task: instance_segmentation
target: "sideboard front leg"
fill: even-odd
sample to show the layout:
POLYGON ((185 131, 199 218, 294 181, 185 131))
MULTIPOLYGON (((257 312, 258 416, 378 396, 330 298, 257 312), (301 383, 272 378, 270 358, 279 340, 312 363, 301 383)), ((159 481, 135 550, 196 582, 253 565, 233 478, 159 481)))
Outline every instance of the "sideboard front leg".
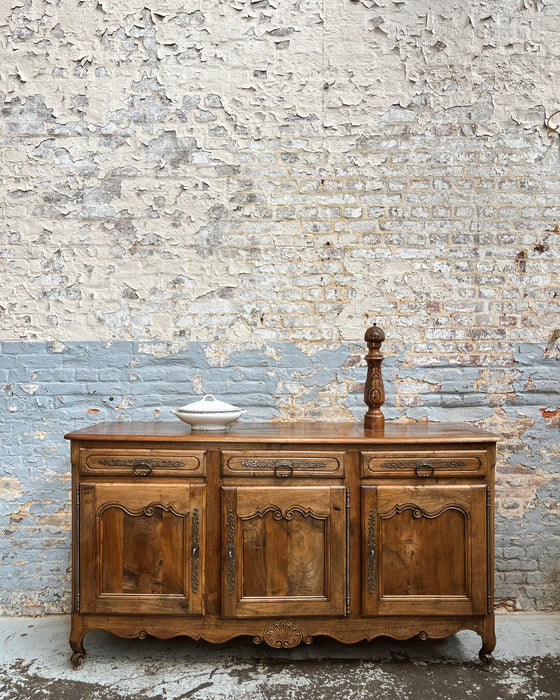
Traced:
POLYGON ((74 670, 80 669, 86 655, 85 649, 82 643, 75 643, 71 641, 70 644, 73 651, 70 659, 72 664, 73 664, 74 670))
POLYGON ((84 629, 80 618, 73 615, 72 618, 72 627, 69 642, 73 652, 71 656, 71 663, 73 664, 74 670, 78 670, 81 666, 86 656, 86 652, 83 644, 83 640, 87 630, 84 629))
POLYGON ((484 664, 489 665, 493 662, 492 652, 496 645, 496 637, 493 624, 491 629, 489 628, 484 631, 479 633, 483 641, 483 644, 479 652, 479 658, 484 664))

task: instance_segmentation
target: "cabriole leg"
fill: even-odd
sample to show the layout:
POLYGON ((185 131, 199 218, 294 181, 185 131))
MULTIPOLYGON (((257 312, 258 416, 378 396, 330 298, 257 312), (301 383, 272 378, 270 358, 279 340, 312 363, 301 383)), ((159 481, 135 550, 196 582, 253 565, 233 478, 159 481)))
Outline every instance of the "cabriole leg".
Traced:
POLYGON ((72 627, 69 641, 72 650, 71 661, 75 670, 78 670, 81 666, 86 656, 86 652, 82 642, 86 632, 83 627, 81 617, 73 615, 72 618, 72 627))
POLYGON ((492 652, 496 645, 496 638, 494 626, 494 621, 492 618, 491 623, 487 624, 485 630, 478 632, 483 640, 483 644, 479 652, 479 657, 484 664, 490 665, 493 660, 492 652))

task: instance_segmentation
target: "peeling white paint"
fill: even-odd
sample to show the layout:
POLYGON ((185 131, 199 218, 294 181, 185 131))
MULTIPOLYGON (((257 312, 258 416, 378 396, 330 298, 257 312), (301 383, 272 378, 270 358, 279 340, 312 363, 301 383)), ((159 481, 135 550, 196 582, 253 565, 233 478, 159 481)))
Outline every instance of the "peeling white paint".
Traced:
POLYGON ((123 3, 32 0, 13 4, 0 18, 0 97, 5 106, 0 119, 0 211, 4 224, 0 255, 12 282, 2 288, 0 327, 4 338, 71 340, 124 339, 233 342, 290 340, 306 347, 362 337, 364 312, 395 324, 404 340, 456 344, 460 324, 448 307, 477 296, 476 287, 489 287, 477 305, 489 318, 488 329, 504 329, 508 340, 523 339, 527 322, 506 326, 503 317, 524 280, 515 276, 515 255, 526 248, 531 340, 541 341, 558 324, 558 303, 549 292, 558 286, 554 222, 559 220, 558 145, 547 138, 543 118, 559 106, 552 103, 560 77, 557 7, 551 3, 523 3, 512 0, 432 2, 429 7, 411 1, 365 0, 358 2, 213 0, 202 3, 158 2, 149 7, 133 0, 123 3), (399 306, 417 299, 441 303, 442 324, 455 331, 430 339, 420 316, 408 321, 399 306), (312 317, 314 328, 285 325, 286 314, 295 314, 299 326, 312 317), (202 306, 226 288, 234 290, 228 299, 202 306), (290 301, 290 311, 277 311, 290 301))

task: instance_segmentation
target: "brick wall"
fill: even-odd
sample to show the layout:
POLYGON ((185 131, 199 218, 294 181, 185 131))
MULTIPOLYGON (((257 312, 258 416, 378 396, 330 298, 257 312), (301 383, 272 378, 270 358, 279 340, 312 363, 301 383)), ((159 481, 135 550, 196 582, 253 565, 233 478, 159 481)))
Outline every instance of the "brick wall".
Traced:
POLYGON ((386 329, 386 416, 404 420, 467 421, 502 434, 497 479, 497 600, 511 609, 557 609, 559 584, 559 344, 560 141, 542 123, 560 104, 554 102, 560 80, 559 11, 552 3, 513 0, 421 3, 384 0, 210 0, 203 2, 60 3, 28 0, 0 16, 0 335, 3 342, 0 358, 0 613, 68 611, 69 459, 63 433, 101 419, 168 419, 168 408, 210 391, 247 408, 253 420, 351 420, 362 416, 363 332, 374 321, 386 329))

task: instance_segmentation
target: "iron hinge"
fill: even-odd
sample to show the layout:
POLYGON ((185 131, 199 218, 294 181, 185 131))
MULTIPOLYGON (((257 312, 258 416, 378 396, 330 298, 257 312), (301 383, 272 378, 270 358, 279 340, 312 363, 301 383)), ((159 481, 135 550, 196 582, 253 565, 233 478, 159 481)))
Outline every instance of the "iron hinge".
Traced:
POLYGON ((351 597, 350 594, 350 493, 349 488, 346 488, 346 600, 345 598, 346 606, 346 615, 350 614, 351 597))
POLYGON ((492 511, 492 495, 490 487, 486 486, 486 538, 487 560, 487 613, 492 615, 493 611, 492 571, 492 543, 491 539, 492 511))
POLYGON ((74 533, 75 547, 75 557, 73 574, 75 582, 75 602, 76 612, 80 613, 80 607, 81 603, 80 598, 80 543, 81 536, 80 519, 80 485, 79 482, 76 486, 76 495, 75 499, 76 507, 76 518, 75 516, 76 532, 74 533))

